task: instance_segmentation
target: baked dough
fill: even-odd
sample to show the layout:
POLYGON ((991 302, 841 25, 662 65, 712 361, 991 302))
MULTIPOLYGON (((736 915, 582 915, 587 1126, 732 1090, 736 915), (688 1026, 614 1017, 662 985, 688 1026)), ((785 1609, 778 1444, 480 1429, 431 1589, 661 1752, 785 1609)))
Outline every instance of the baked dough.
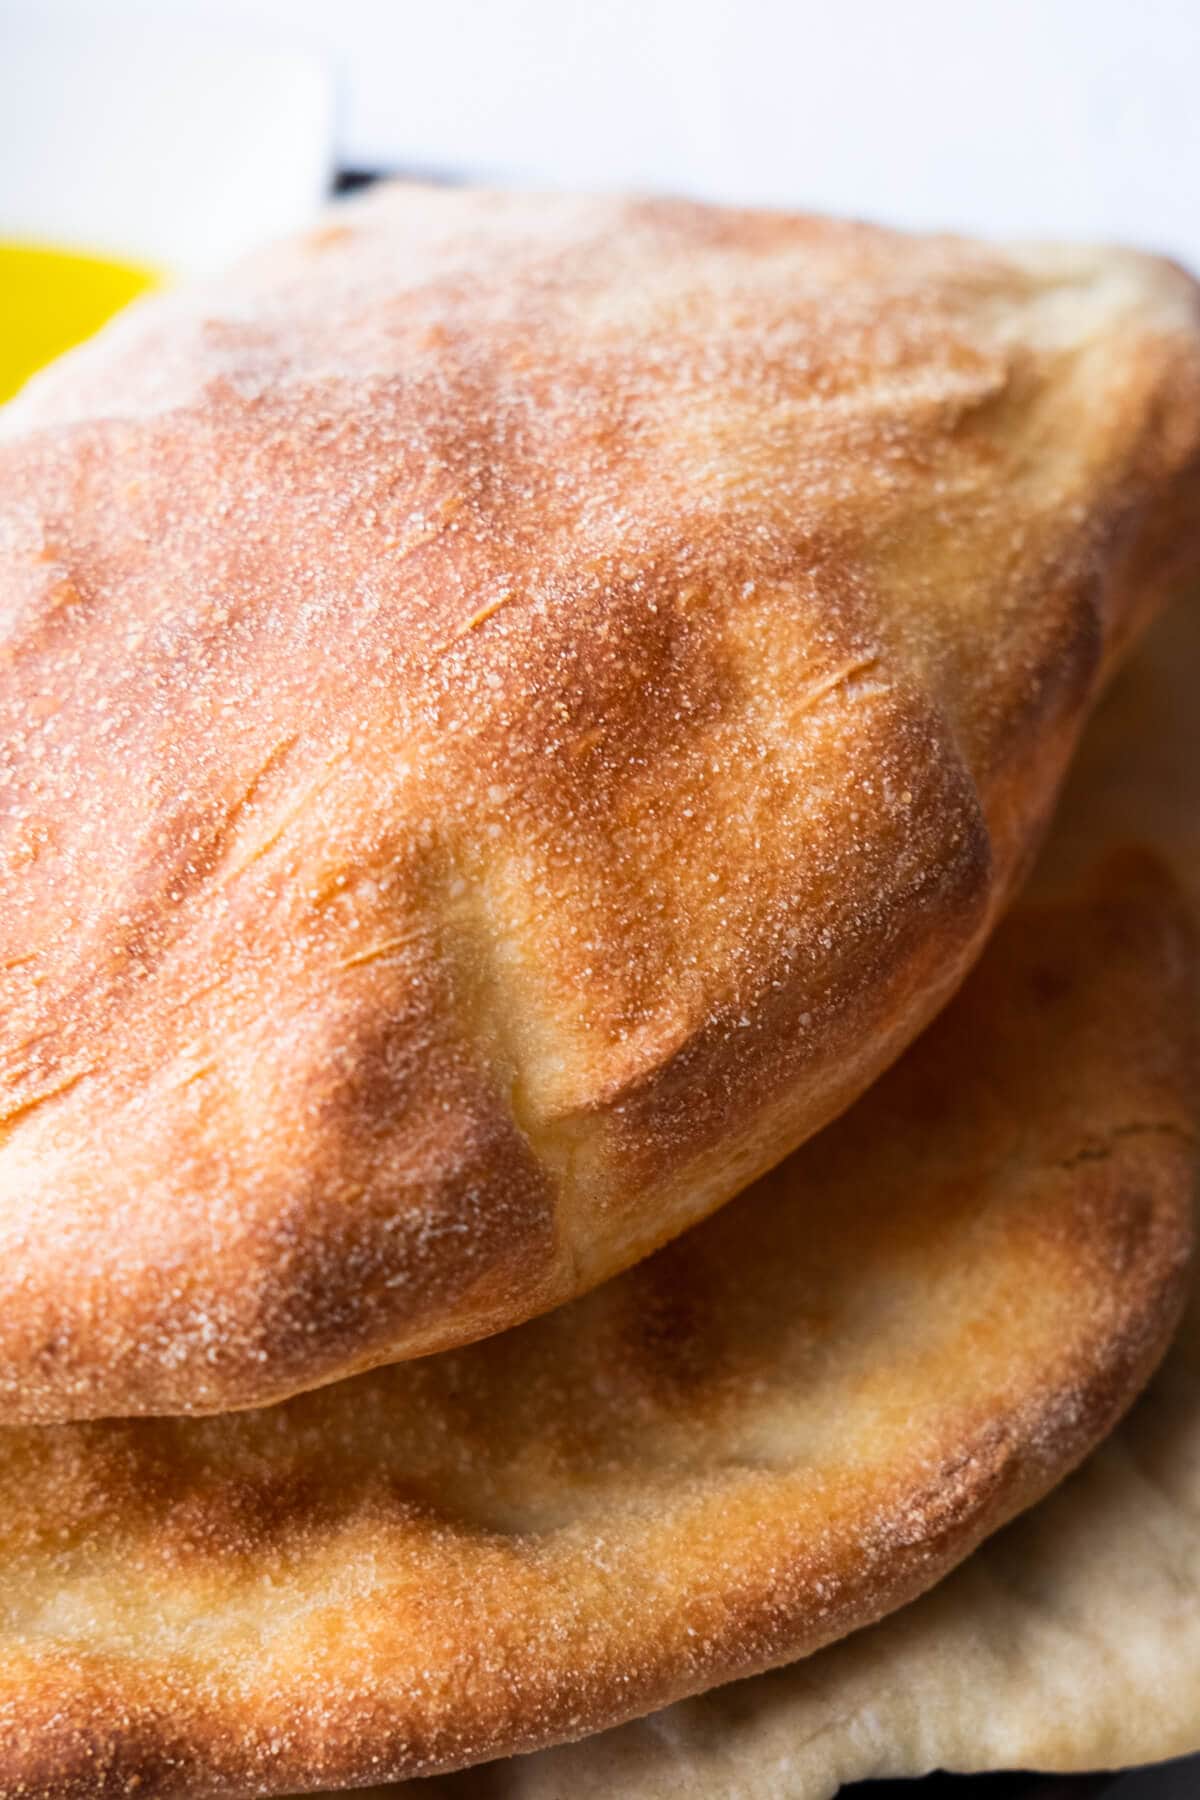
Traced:
POLYGON ((1165 587, 1200 554, 1200 335, 1194 286, 1166 263, 1111 251, 1000 250, 825 221, 670 203, 394 189, 216 285, 154 300, 31 386, 6 417, 0 449, 0 1118, 0 1418, 19 1420, 237 1408, 491 1332, 585 1291, 709 1212, 844 1108, 949 998, 1026 863, 1097 681, 1165 587))
MULTIPOLYGON (((1144 1399, 1080 1472, 909 1608, 799 1664, 719 1689, 587 1740, 426 1781, 357 1793, 354 1800, 710 1800, 828 1800, 846 1784, 871 1779, 1022 1769, 1072 1773, 1134 1767, 1200 1751, 1200 1296, 1194 1290, 1184 1326, 1144 1399)), ((1182 1771, 1170 1794, 1193 1792, 1182 1771)))
POLYGON ((803 1655, 909 1601, 1060 1479, 1113 1425, 1163 1352, 1183 1298, 1194 1172, 1193 943, 1168 878, 1138 858, 1112 863, 1082 899, 1019 907, 1001 926, 978 970, 925 1037, 849 1114, 712 1219, 589 1296, 490 1341, 363 1375, 272 1408, 208 1419, 107 1421, 11 1429, 0 1438, 0 1792, 34 1800, 254 1795, 415 1775, 593 1732, 713 1685, 803 1655))
MULTIPOLYGON (((402 1788, 372 1790, 363 1800, 656 1800, 828 1800, 844 1783, 949 1770, 966 1773, 1022 1769, 1068 1772, 1119 1769, 1200 1751, 1200 1291, 1194 1275, 1185 1321, 1147 1393, 1083 1469, 911 1607, 806 1661, 696 1698, 583 1742, 402 1788)), ((1048 881, 1070 875, 1094 853, 1098 794, 1110 827, 1153 842, 1200 901, 1200 600, 1172 611, 1122 677, 1084 741, 1042 869, 1048 881)))

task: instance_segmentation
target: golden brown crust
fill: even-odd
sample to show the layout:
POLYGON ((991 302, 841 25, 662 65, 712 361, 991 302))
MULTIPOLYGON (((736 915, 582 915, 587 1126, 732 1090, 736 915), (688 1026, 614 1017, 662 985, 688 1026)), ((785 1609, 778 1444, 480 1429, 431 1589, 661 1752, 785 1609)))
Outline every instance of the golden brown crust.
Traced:
MULTIPOLYGON (((933 1769, 1109 1770, 1195 1752, 1200 1681, 1200 1610, 1196 1605, 1196 1522, 1200 1514, 1200 1290, 1193 1262, 1188 1311, 1149 1390, 1079 1474, 989 1543, 921 1600, 811 1659, 711 1691, 596 1737, 418 1783, 370 1790, 370 1800, 670 1800, 680 1794, 777 1800, 782 1778, 789 1796, 831 1793, 845 1783, 921 1775, 933 1769)), ((1087 871, 1105 840, 1146 844, 1169 865, 1195 910, 1200 898, 1200 594, 1163 617, 1120 675, 1084 736, 1035 881, 1035 891, 1057 892, 1087 871)))
POLYGON ((1194 1166, 1194 943, 1170 887, 1153 863, 1115 862, 1085 898, 1020 907, 942 1019, 848 1116, 710 1221, 591 1295, 485 1344, 377 1371, 271 1409, 211 1419, 114 1421, 8 1431, 0 1471, 0 1794, 29 1800, 253 1795, 403 1777, 578 1735, 817 1647, 909 1599, 1050 1486, 1111 1426, 1162 1352, 1182 1298, 1194 1166))
POLYGON ((1194 289, 1166 264, 1115 253, 1000 252, 829 222, 684 204, 391 192, 214 289, 161 299, 32 387, 8 414, 0 444, 0 723, 5 803, 0 815, 0 1418, 31 1419, 238 1407, 492 1331, 586 1289, 708 1212, 849 1103, 953 992, 1031 851, 1098 676, 1159 589, 1199 552, 1200 352, 1194 289))

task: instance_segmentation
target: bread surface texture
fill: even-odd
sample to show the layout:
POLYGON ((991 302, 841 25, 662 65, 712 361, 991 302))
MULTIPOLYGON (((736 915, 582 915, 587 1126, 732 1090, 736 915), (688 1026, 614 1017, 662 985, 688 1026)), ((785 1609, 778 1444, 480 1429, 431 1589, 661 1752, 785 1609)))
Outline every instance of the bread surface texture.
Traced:
POLYGON ((29 1800, 224 1800, 421 1775, 594 1732, 719 1683, 802 1656, 906 1603, 1052 1486, 1112 1427, 1163 1352, 1184 1297, 1195 1164, 1193 938, 1174 889, 1151 862, 1112 862, 1078 899, 1018 907, 943 1017, 849 1114, 711 1219, 593 1293, 487 1342, 377 1370, 269 1408, 212 1418, 101 1421, 11 1429, 0 1437, 0 1794, 29 1800))
POLYGON ((237 1409, 499 1330, 588 1289, 712 1211, 848 1105, 950 997, 1027 863, 1096 685, 1158 598, 1197 557, 1200 342, 1194 286, 1171 265, 1125 253, 985 247, 815 219, 663 201, 442 192, 396 186, 212 285, 154 299, 31 385, 0 419, 0 1412, 7 1421, 237 1409))
MULTIPOLYGON (((1146 1394, 1078 1472, 914 1603, 817 1654, 751 1680, 728 1684, 600 1735, 438 1778, 369 1790, 368 1800, 673 1800, 680 1794, 715 1800, 829 1800, 848 1783, 954 1772, 1115 1770, 1200 1752, 1200 1620, 1196 1541, 1200 1502, 1200 1289, 1193 1261, 1187 1314, 1146 1394)), ((1100 837, 1149 847, 1171 871, 1200 921, 1200 606, 1200 596, 1165 616, 1117 680, 1083 738, 1034 887, 1052 893, 1092 866, 1100 837)))

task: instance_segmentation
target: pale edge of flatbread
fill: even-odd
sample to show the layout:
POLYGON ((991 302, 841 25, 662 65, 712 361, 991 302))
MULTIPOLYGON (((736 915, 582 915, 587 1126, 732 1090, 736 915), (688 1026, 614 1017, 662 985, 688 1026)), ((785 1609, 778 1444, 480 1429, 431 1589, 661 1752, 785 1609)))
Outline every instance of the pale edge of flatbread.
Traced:
POLYGON ((1163 1759, 1200 1750, 1200 1299, 1194 1299, 1177 1345, 1146 1396, 1114 1436, 1074 1478, 913 1606, 801 1664, 697 1698, 598 1738, 439 1783, 410 1784, 412 1794, 585 1800, 601 1795, 650 1800, 686 1792, 710 1800, 827 1800, 842 1783, 877 1776, 920 1775, 939 1768, 968 1772, 1024 1767, 1061 1771, 1114 1767, 1163 1759))
POLYGON ((1067 1483, 911 1607, 799 1664, 703 1695, 592 1739, 446 1777, 372 1791, 384 1800, 673 1800, 684 1793, 707 1800, 829 1800, 843 1783, 875 1777, 921 1775, 938 1768, 970 1773, 1022 1767, 1066 1772, 1156 1761, 1200 1750, 1200 1293, 1196 1294, 1174 1349, 1145 1396, 1110 1440, 1067 1483))

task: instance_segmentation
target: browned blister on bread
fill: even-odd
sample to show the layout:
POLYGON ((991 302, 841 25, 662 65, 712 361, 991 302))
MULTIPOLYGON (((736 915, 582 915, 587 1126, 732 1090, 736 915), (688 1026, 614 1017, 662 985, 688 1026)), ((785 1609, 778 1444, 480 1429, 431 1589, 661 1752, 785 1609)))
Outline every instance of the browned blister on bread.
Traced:
POLYGON ((220 283, 153 301, 31 387, 0 427, 0 1117, 0 1416, 10 1420, 238 1408, 495 1331, 584 1291, 712 1210, 846 1106, 946 1002, 1030 856, 1098 678, 1199 547, 1200 335, 1194 286, 1169 264, 1116 252, 1005 251, 806 218, 669 203, 391 190, 220 283))

